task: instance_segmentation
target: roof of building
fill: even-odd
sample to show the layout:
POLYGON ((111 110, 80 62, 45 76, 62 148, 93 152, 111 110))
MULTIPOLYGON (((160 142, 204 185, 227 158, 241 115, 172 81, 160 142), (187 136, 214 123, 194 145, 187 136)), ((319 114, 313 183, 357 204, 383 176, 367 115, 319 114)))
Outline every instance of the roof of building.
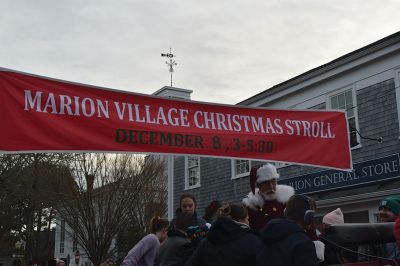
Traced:
POLYGON ((187 93, 192 93, 193 91, 191 90, 180 88, 168 86, 165 86, 153 93, 153 95, 158 95, 167 90, 172 91, 182 92, 187 93))
POLYGON ((266 97, 274 94, 284 90, 304 81, 312 78, 343 65, 348 63, 389 46, 400 42, 400 31, 399 31, 382 39, 349 53, 323 65, 317 67, 292 78, 276 85, 240 102, 236 105, 249 105, 262 99, 266 97))

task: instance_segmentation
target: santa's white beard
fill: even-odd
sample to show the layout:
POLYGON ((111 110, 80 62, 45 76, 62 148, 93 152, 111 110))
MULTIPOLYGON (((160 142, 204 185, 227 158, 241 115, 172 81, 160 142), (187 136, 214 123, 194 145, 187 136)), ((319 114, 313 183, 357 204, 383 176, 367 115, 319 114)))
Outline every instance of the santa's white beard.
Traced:
POLYGON ((259 194, 266 200, 274 200, 276 197, 276 191, 274 190, 272 190, 268 192, 263 192, 259 190, 259 194))

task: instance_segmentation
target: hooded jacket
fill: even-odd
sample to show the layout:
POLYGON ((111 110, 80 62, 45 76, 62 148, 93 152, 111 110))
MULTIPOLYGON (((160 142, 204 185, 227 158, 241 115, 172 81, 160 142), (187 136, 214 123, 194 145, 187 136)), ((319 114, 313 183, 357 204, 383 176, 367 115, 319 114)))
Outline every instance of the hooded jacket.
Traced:
POLYGON ((261 231, 261 235, 263 246, 257 256, 257 266, 316 266, 318 263, 314 244, 297 224, 289 220, 283 219, 272 219, 261 231))
POLYGON ((155 257, 154 266, 179 266, 183 265, 188 258, 189 258, 193 251, 193 247, 188 239, 186 234, 178 230, 171 229, 168 233, 168 238, 161 245, 157 252, 155 257))
POLYGON ((201 241, 197 249, 185 265, 186 266, 251 266, 255 265, 256 254, 261 246, 261 241, 258 235, 253 231, 247 227, 240 224, 228 218, 218 218, 212 225, 206 238, 201 241))

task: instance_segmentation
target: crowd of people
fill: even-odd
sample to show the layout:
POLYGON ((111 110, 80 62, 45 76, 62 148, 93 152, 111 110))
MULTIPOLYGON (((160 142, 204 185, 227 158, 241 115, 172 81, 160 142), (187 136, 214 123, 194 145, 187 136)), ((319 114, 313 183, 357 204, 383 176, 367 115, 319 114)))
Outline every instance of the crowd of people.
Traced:
MULTIPOLYGON (((296 195, 292 187, 278 184, 279 175, 275 167, 269 164, 251 168, 250 177, 251 192, 239 203, 222 204, 218 201, 212 201, 207 207, 203 218, 198 216, 196 209, 197 203, 193 195, 185 194, 180 197, 180 203, 174 219, 170 222, 160 217, 154 217, 151 221, 151 233, 146 236, 131 249, 121 265, 128 266, 222 266, 226 265, 235 266, 302 265, 306 266, 319 265, 330 265, 357 261, 358 247, 346 248, 338 253, 330 244, 325 241, 324 234, 330 227, 344 223, 344 217, 340 207, 322 217, 322 227, 316 229, 314 221, 314 214, 316 210, 316 205, 313 199, 303 195, 296 195)), ((379 206, 379 221, 383 223, 388 222, 394 222, 393 233, 397 243, 388 243, 381 245, 382 251, 379 256, 387 258, 400 260, 399 248, 400 244, 400 196, 391 196, 383 199, 379 206)))

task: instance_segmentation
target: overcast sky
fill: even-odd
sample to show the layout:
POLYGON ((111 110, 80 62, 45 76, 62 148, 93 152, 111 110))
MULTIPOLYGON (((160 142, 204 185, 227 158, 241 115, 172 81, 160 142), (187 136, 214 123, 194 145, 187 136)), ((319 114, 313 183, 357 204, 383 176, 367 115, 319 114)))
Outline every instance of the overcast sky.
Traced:
POLYGON ((0 0, 0 66, 30 73, 121 90, 150 94, 170 83, 168 68, 160 54, 172 48, 177 64, 173 77, 173 86, 193 90, 192 100, 234 104, 286 80, 400 30, 400 1, 383 0, 295 0, 291 1, 281 0, 228 0, 224 1, 212 0, 165 0, 161 1, 143 0, 70 0, 66 1, 42 0, 0 0))

